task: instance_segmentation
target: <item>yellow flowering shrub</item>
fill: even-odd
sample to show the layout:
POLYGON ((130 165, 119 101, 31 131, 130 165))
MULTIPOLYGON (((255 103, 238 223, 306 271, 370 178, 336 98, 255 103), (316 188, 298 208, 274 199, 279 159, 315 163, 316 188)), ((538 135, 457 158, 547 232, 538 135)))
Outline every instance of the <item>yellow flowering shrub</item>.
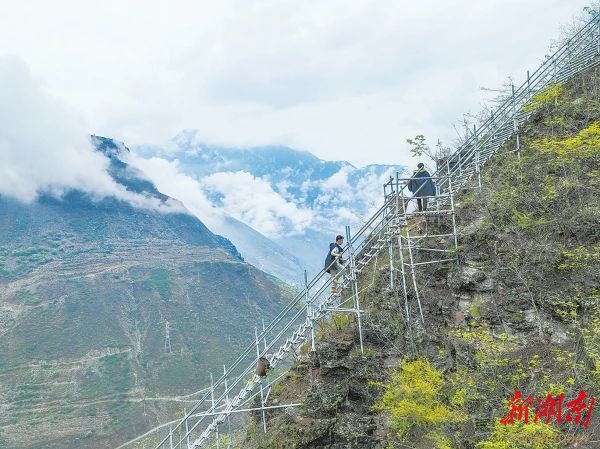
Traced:
POLYGON ((561 436, 559 431, 550 425, 547 425, 540 422, 525 424, 521 422, 506 426, 496 421, 493 431, 489 438, 475 445, 477 449, 559 449, 561 436))
POLYGON ((563 85, 558 84, 551 85, 543 91, 533 96, 529 102, 522 108, 526 112, 531 112, 545 106, 547 107, 552 105, 556 106, 560 105, 562 100, 561 97, 563 96, 564 90, 563 85))
MULTIPOLYGON (((415 428, 420 428, 427 431, 425 437, 433 442, 438 449, 447 449, 451 447, 449 441, 440 431, 442 425, 466 420, 465 414, 443 403, 443 395, 441 391, 445 384, 441 373, 436 369, 425 359, 419 359, 414 361, 404 361, 399 369, 393 372, 390 381, 385 384, 385 392, 378 402, 374 405, 375 410, 389 412, 392 424, 402 438, 415 428)), ((457 405, 461 404, 460 392, 453 402, 457 405)))

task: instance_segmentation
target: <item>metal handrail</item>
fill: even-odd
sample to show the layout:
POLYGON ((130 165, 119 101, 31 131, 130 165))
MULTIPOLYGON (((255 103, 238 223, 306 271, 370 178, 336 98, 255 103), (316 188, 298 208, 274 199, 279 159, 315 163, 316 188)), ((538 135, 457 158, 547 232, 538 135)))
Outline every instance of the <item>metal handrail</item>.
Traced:
MULTIPOLYGON (((597 29, 600 36, 600 14, 597 15, 578 31, 549 58, 508 98, 480 125, 446 161, 446 167, 437 169, 432 178, 447 178, 447 182, 441 181, 438 185, 440 192, 447 193, 452 185, 453 190, 464 186, 475 171, 489 159, 514 133, 515 129, 532 114, 521 109, 534 95, 554 83, 559 83, 579 72, 598 63, 597 55, 600 51, 599 43, 593 51, 592 46, 600 40, 593 32, 597 29), (475 160, 483 155, 483 159, 478 159, 476 168, 475 160)), ((292 346, 306 339, 305 333, 312 323, 325 315, 327 306, 336 299, 330 295, 322 299, 332 280, 326 277, 326 272, 322 269, 284 308, 258 336, 257 341, 270 341, 259 354, 263 356, 279 344, 279 349, 270 357, 274 366, 292 346), (281 340, 293 327, 295 331, 281 345, 281 340), (273 336, 269 336, 287 318, 285 325, 273 336), (299 325, 298 320, 303 316, 307 316, 299 325), (295 310, 291 320, 288 315, 295 310)), ((248 381, 247 376, 255 369, 255 359, 236 375, 235 371, 257 348, 253 342, 240 355, 214 384, 212 390, 223 387, 221 396, 213 400, 207 413, 215 413, 218 407, 226 407, 212 421, 190 447, 199 447, 228 415, 228 411, 234 410, 247 394, 260 384, 260 378, 255 374, 248 381), (246 381, 231 401, 228 396, 246 381)), ((345 251, 351 246, 355 247, 354 266, 359 267, 374 257, 368 250, 377 247, 381 233, 401 213, 395 208, 397 196, 410 197, 404 194, 407 185, 400 186, 397 175, 395 195, 386 199, 384 204, 343 247, 345 251)), ((172 441, 173 432, 186 424, 212 394, 208 390, 155 448, 162 448, 168 441, 171 448, 179 448, 203 421, 205 414, 191 428, 187 429, 183 438, 173 446, 172 441)), ((405 220, 413 214, 404 212, 401 218, 405 220)), ((394 186, 392 179, 387 185, 394 186)), ((348 270, 346 265, 341 271, 348 270)))
MULTIPOLYGON (((271 342, 268 347, 269 350, 275 345, 284 332, 295 326, 299 317, 305 314, 306 305, 313 306, 316 301, 330 285, 331 279, 322 280, 327 273, 322 269, 305 288, 298 294, 258 336, 258 340, 262 341, 268 337, 271 342), (296 313, 287 323, 275 338, 270 337, 269 333, 277 327, 291 310, 296 309, 296 313), (320 283, 322 284, 315 294, 309 291, 320 283), (311 300, 306 301, 307 291, 311 300)), ((345 252, 351 244, 358 245, 357 255, 364 249, 364 243, 369 239, 363 239, 364 236, 372 233, 371 227, 379 220, 385 220, 387 210, 390 204, 386 203, 369 219, 353 237, 351 242, 346 243, 343 248, 345 252)), ((255 344, 251 343, 219 379, 213 385, 215 389, 223 385, 226 379, 231 379, 235 369, 239 366, 242 361, 255 351, 255 344)), ((253 358, 253 363, 249 365, 237 376, 233 382, 228 383, 228 387, 219 398, 215 399, 215 404, 221 404, 227 397, 248 375, 255 367, 253 358)), ((196 412, 201 405, 207 401, 210 395, 210 391, 205 393, 177 424, 172 431, 182 427, 196 412)), ((178 448, 189 434, 201 423, 202 417, 173 448, 178 448)), ((157 448, 163 447, 169 440, 169 434, 158 444, 157 448)), ((211 406, 210 411, 214 411, 216 407, 211 406)), ((260 355, 265 355, 267 351, 263 351, 260 355)), ((251 382, 256 380, 252 378, 251 382)))
MULTIPOLYGON (((292 336, 292 340, 288 339, 270 359, 270 363, 273 367, 283 358, 282 353, 288 352, 291 345, 305 339, 304 334, 312 322, 319 319, 326 314, 325 308, 336 300, 332 295, 327 296, 325 300, 320 302, 316 309, 311 309, 314 316, 307 316, 298 329, 297 321, 300 317, 308 315, 307 307, 313 305, 315 300, 322 296, 330 286, 332 279, 327 279, 313 295, 311 300, 305 303, 306 305, 300 309, 282 330, 271 341, 264 350, 260 352, 260 356, 268 355, 268 351, 277 344, 286 331, 295 326, 297 330, 292 336)), ((383 223, 389 222, 392 218, 387 210, 392 203, 391 200, 383 206, 379 210, 344 247, 344 251, 362 237, 369 228, 377 219, 381 219, 381 223, 378 223, 377 229, 381 229, 383 223)), ((214 428, 227 417, 227 408, 221 415, 217 416, 209 426, 197 440, 193 443, 192 447, 197 447, 202 444, 214 428)), ((222 402, 236 385, 243 381, 250 372, 254 370, 255 364, 253 363, 237 378, 229 389, 223 392, 220 398, 216 399, 216 403, 222 402)), ((255 375, 247 383, 247 387, 241 390, 229 406, 229 410, 235 406, 234 402, 242 400, 245 392, 251 391, 251 388, 259 383, 260 379, 255 375)), ((373 246, 368 244, 369 238, 378 232, 371 231, 359 244, 359 248, 356 252, 360 261, 365 250, 373 246)), ((340 272, 341 276, 347 271, 350 264, 346 264, 340 272)), ((323 270, 317 277, 322 277, 325 272, 323 270)), ((346 284, 342 283, 340 287, 344 288, 346 284)), ((211 407, 210 411, 215 411, 211 407)), ((179 447, 175 444, 174 448, 179 447)))
MULTIPOLYGON (((482 148, 489 147, 485 152, 479 153, 485 158, 479 161, 479 166, 483 165, 514 133, 514 119, 518 120, 517 127, 528 119, 533 111, 526 112, 522 110, 523 106, 528 103, 531 98, 553 84, 559 83, 569 78, 574 74, 600 63, 597 57, 600 52, 599 40, 600 30, 600 13, 596 13, 595 17, 587 23, 567 41, 549 58, 508 98, 493 112, 489 118, 483 121, 456 151, 445 160, 446 167, 441 167, 436 170, 432 176, 437 176, 443 173, 453 178, 451 183, 456 187, 462 187, 462 181, 457 184, 456 174, 469 166, 473 169, 472 160, 482 148), (588 56, 587 64, 582 64, 574 73, 568 70, 573 62, 580 62, 582 56, 588 56), (491 138, 498 135, 505 136, 490 145, 491 138), (498 133, 506 128, 513 128, 502 134, 498 133), (451 171, 446 171, 447 167, 452 167, 451 171)), ((438 186, 442 192, 448 188, 448 182, 443 182, 438 186)), ((397 186, 397 191, 404 192, 405 186, 397 186)), ((393 187, 393 179, 384 185, 393 187)), ((412 195, 401 195, 407 197, 412 195)))

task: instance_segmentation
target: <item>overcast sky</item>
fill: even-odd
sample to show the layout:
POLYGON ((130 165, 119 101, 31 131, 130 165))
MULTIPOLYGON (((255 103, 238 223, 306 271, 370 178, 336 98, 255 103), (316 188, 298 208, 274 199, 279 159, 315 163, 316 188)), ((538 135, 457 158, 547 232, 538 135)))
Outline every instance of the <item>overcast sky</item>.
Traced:
POLYGON ((406 163, 409 159, 405 139, 419 133, 449 141, 455 136, 452 126, 467 111, 476 112, 484 96, 479 87, 498 87, 509 75, 522 82, 526 69, 534 69, 541 62, 550 43, 590 1, 582 0, 501 0, 361 1, 339 0, 297 1, 106 0, 0 1, 0 55, 17 57, 45 92, 70 109, 69 116, 76 115, 88 131, 124 140, 128 145, 164 143, 182 129, 197 129, 208 143, 239 146, 285 144, 310 151, 324 159, 344 159, 358 165, 373 163, 406 163))

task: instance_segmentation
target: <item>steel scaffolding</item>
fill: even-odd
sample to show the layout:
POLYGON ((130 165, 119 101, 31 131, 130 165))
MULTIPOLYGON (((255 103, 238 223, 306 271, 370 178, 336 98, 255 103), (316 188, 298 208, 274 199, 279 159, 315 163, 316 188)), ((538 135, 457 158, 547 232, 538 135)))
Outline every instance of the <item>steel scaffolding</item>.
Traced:
MULTIPOLYGON (((415 270, 424 264, 452 261, 458 243, 454 210, 454 193, 475 183, 475 187, 481 187, 481 168, 511 137, 515 136, 532 111, 523 108, 534 96, 552 85, 566 81, 581 72, 600 63, 600 12, 596 12, 593 19, 580 29, 532 74, 527 73, 527 80, 520 86, 482 123, 474 128, 465 141, 432 176, 437 188, 436 195, 429 198, 430 209, 424 212, 414 211, 413 196, 399 173, 384 186, 385 201, 382 207, 353 235, 346 228, 347 242, 344 249, 349 258, 342 271, 341 291, 351 293, 345 300, 329 293, 331 278, 322 270, 310 283, 306 277, 305 287, 268 325, 263 325, 262 332, 256 331, 255 338, 215 382, 211 380, 211 387, 181 419, 164 425, 170 431, 155 448, 196 449, 211 439, 231 432, 231 416, 237 413, 260 409, 262 416, 270 408, 294 407, 300 404, 268 405, 270 389, 285 374, 262 376, 256 373, 257 359, 265 358, 272 369, 293 356, 300 345, 309 340, 314 350, 314 325, 334 311, 356 314, 362 349, 361 312, 358 291, 359 275, 372 260, 385 251, 389 256, 390 287, 394 289, 402 285, 405 301, 403 313, 410 321, 409 298, 413 298, 418 305, 420 320, 424 320, 415 270), (249 402, 260 397, 260 407, 248 407, 249 402)), ((521 145, 517 139, 517 151, 521 145)), ((266 418, 262 422, 266 430, 266 418)))
POLYGON ((398 172, 395 178, 391 178, 384 186, 384 197, 394 199, 392 213, 396 215, 396 221, 389 231, 388 250, 390 261, 390 289, 396 289, 396 272, 399 271, 405 307, 404 313, 407 322, 411 321, 409 298, 415 298, 422 324, 425 322, 417 278, 417 269, 422 266, 455 261, 458 247, 458 235, 456 225, 452 179, 448 176, 435 176, 419 179, 430 180, 436 187, 447 180, 449 188, 447 192, 436 191, 434 196, 418 196, 420 188, 415 192, 406 192, 408 183, 414 178, 402 178, 398 172), (416 210, 414 204, 417 198, 427 201, 431 205, 422 211, 416 210), (395 249, 397 250, 399 262, 398 269, 395 265, 395 249))

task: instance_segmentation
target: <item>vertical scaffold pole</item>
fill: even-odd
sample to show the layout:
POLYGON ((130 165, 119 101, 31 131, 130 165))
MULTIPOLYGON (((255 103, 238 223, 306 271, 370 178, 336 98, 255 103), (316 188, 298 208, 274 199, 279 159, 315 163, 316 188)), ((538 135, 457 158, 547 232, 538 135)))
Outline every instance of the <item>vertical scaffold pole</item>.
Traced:
POLYGON ((314 322, 312 318, 312 307, 310 301, 310 297, 308 287, 308 281, 307 272, 308 271, 304 270, 305 294, 305 299, 307 311, 307 316, 310 321, 311 345, 311 350, 315 352, 315 335, 314 322))
POLYGON ((411 240, 410 235, 410 228, 411 227, 407 226, 407 231, 406 235, 408 254, 409 252, 409 259, 410 263, 409 265, 411 273, 412 280, 413 282, 413 286, 418 305, 422 323, 424 323, 424 317, 421 304, 419 292, 417 284, 413 252, 411 240))
POLYGON ((388 192, 387 188, 389 184, 390 190, 394 191, 393 190, 393 180, 392 176, 390 176, 389 181, 383 186, 384 188, 384 202, 387 201, 388 192))
POLYGON ((400 183, 399 174, 396 170, 396 208, 395 212, 396 216, 396 220, 398 220, 399 216, 399 210, 400 212, 399 206, 399 202, 401 198, 400 195, 401 188, 400 190, 400 183))
MULTIPOLYGON (((451 184, 451 180, 450 167, 449 158, 447 158, 446 161, 447 179, 448 186, 448 190, 451 190, 452 186, 451 184)), ((440 193, 442 193, 441 191, 440 193)))
POLYGON ((266 328, 265 327, 265 322, 263 317, 262 322, 263 339, 263 343, 265 351, 266 351, 267 347, 266 332, 265 333, 266 328))
MULTIPOLYGON (((384 232, 386 236, 387 243, 388 249, 389 267, 390 271, 390 289, 393 291, 395 287, 395 269, 394 264, 393 241, 393 224, 390 219, 388 221, 387 228, 384 232)), ((390 211, 389 213, 394 213, 390 211)))
POLYGON ((361 354, 364 354, 363 339, 361 313, 357 281, 356 268, 351 237, 350 227, 346 225, 346 237, 348 244, 348 249, 350 256, 348 261, 350 272, 350 276, 354 306, 355 311, 357 316, 357 320, 359 335, 361 354))
POLYGON ((481 189, 481 184, 480 161, 480 148, 479 148, 477 132, 476 126, 474 123, 473 128, 473 134, 475 149, 475 167, 477 176, 478 188, 480 191, 481 189))
POLYGON ((186 416, 185 423, 186 434, 187 444, 188 449, 190 446, 190 442, 189 427, 188 423, 187 412, 185 408, 184 410, 184 416, 186 416))
POLYGON ((393 263, 394 257, 394 248, 393 250, 394 239, 400 230, 400 208, 401 194, 399 174, 396 170, 396 189, 393 214, 392 225, 392 232, 389 238, 389 250, 390 254, 389 256, 392 261, 391 274, 391 284, 392 290, 396 289, 396 282, 397 284, 396 275, 396 271, 395 267, 393 263))
MULTIPOLYGON (((404 296, 406 320, 408 324, 410 321, 410 317, 408 301, 408 294, 406 282, 406 274, 405 269, 403 241, 402 232, 401 228, 398 238, 399 249, 400 261, 400 269, 402 280, 402 284, 404 296)), ((408 229, 408 223, 404 228, 408 229)), ((398 307, 401 307, 400 303, 398 307)))
POLYGON ((173 431, 172 427, 170 427, 169 434, 169 441, 170 449, 173 449, 173 431))
POLYGON ((597 54, 600 54, 600 5, 597 12, 596 11, 597 29, 597 54))
POLYGON ((491 124, 491 134, 490 138, 491 140, 495 140, 496 130, 496 125, 494 112, 492 110, 490 118, 491 124))
MULTIPOLYGON (((438 226, 439 226, 441 222, 441 218, 439 214, 440 208, 442 207, 441 202, 440 196, 441 192, 441 188, 440 185, 444 183, 443 179, 438 177, 437 181, 431 180, 434 182, 435 190, 435 197, 428 200, 435 203, 436 212, 438 213, 436 218, 438 226)), ((425 223, 426 225, 426 229, 428 229, 428 222, 426 219, 425 223)))
POLYGON ((455 210, 454 199, 454 194, 452 186, 452 181, 450 177, 449 178, 449 191, 451 210, 453 230, 454 246, 455 252, 457 251, 458 247, 458 240, 456 224, 455 210))
MULTIPOLYGON (((408 202, 408 197, 404 197, 404 192, 406 187, 405 183, 402 187, 401 191, 402 193, 400 197, 400 200, 402 204, 402 217, 403 221, 406 218, 408 202)), ((400 196, 400 191, 399 194, 400 196)))
POLYGON ((395 179, 395 189, 393 211, 393 221, 394 225, 396 225, 396 221, 398 217, 399 209, 399 198, 400 194, 399 183, 399 176, 398 172, 396 172, 395 179))
MULTIPOLYGON (((404 251, 403 238, 402 234, 403 230, 408 230, 408 223, 407 216, 408 212, 407 208, 408 202, 409 197, 404 197, 404 194, 402 194, 402 223, 399 228, 398 236, 398 240, 400 260, 400 269, 402 280, 402 284, 404 297, 406 320, 408 324, 410 321, 410 314, 408 300, 408 293, 406 279, 406 265, 404 259, 404 251)), ((405 184, 402 190, 404 193, 405 184)), ((399 303, 399 309, 401 306, 399 303)))
POLYGON ((520 158, 520 137, 518 131, 518 123, 516 115, 516 106, 515 87, 513 83, 512 85, 512 102, 513 124, 513 129, 516 136, 516 146, 517 156, 519 160, 520 158))
MULTIPOLYGON (((232 441, 231 422, 230 414, 227 414, 227 435, 228 433, 227 449, 231 449, 232 445, 232 441)), ((229 398, 228 383, 226 376, 224 379, 224 385, 226 397, 226 406, 229 406, 230 400, 229 398)), ((223 370, 224 376, 225 376, 227 372, 226 367, 227 366, 223 365, 223 370)), ((188 447, 189 445, 189 438, 188 440, 188 447)))
MULTIPOLYGON (((260 390, 261 404, 262 414, 263 430, 265 434, 266 432, 266 419, 264 407, 264 397, 262 377, 259 377, 260 390)), ((260 357, 260 344, 258 336, 258 331, 256 327, 255 328, 255 339, 256 345, 257 361, 260 357)))
MULTIPOLYGON (((209 372, 210 380, 211 401, 211 408, 214 412, 216 404, 214 394, 214 382, 212 372, 209 372)), ((215 432, 217 443, 217 449, 221 448, 220 447, 220 439, 218 427, 216 427, 215 432)))

